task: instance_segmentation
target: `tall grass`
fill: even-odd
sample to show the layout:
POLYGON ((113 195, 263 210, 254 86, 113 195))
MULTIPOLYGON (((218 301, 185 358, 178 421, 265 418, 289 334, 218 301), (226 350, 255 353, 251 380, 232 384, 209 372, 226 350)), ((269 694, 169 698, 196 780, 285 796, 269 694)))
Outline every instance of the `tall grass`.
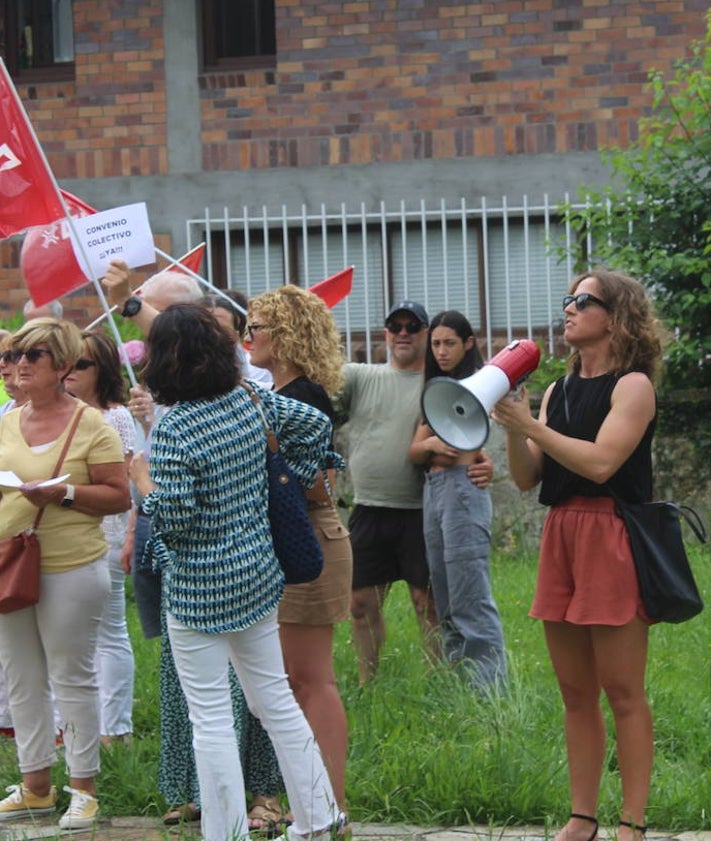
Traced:
MULTIPOLYGON (((388 635, 377 678, 363 689, 358 686, 356 660, 347 623, 336 629, 337 672, 351 727, 347 789, 351 816, 357 821, 408 822, 431 825, 538 823, 554 826, 565 820, 569 806, 561 705, 538 622, 526 617, 536 575, 534 558, 500 556, 492 562, 493 585, 503 619, 510 662, 510 689, 503 699, 485 700, 475 697, 445 665, 430 668, 424 663, 414 616, 404 584, 395 585, 386 605, 388 635)), ((659 625, 651 629, 648 686, 655 718, 656 756, 648 816, 651 826, 670 829, 711 829, 711 614, 707 612, 680 626, 659 625)), ((158 744, 157 640, 145 641, 141 635, 133 603, 129 596, 129 618, 137 659, 134 742, 102 752, 101 801, 103 814, 159 815, 165 806, 156 788, 158 744)), ((614 735, 608 713, 609 749, 598 814, 603 823, 616 824, 621 796, 613 748, 614 735)), ((711 553, 705 548, 691 548, 691 558, 702 590, 711 601, 711 553)), ((12 741, 0 740, 0 782, 11 783, 18 779, 12 741)), ((67 782, 61 763, 53 773, 59 786, 67 782)))

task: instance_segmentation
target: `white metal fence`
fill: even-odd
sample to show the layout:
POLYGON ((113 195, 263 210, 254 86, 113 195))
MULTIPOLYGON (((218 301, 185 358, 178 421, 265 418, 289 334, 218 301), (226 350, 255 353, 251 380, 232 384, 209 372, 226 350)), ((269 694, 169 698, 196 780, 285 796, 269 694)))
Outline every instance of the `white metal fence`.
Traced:
POLYGON ((493 204, 484 198, 476 207, 462 199, 458 204, 428 206, 423 198, 417 207, 407 207, 403 200, 395 208, 381 204, 378 210, 342 205, 338 211, 302 206, 296 211, 283 206, 276 212, 264 206, 259 213, 225 208, 221 217, 209 214, 186 221, 189 247, 207 241, 209 279, 213 284, 239 289, 250 296, 288 282, 308 287, 351 265, 355 267, 352 293, 332 310, 344 334, 347 356, 371 362, 375 348, 382 340, 383 317, 393 303, 406 297, 423 303, 431 316, 444 308, 464 311, 476 330, 485 359, 504 342, 523 337, 542 339, 551 355, 559 349, 561 302, 573 270, 571 253, 575 245, 575 233, 560 219, 559 202, 570 202, 567 195, 553 201, 545 194, 540 202, 532 202, 525 195, 520 203, 512 203, 505 197, 493 204), (560 260, 561 247, 567 256, 560 260), (224 268, 217 278, 219 264, 224 268))

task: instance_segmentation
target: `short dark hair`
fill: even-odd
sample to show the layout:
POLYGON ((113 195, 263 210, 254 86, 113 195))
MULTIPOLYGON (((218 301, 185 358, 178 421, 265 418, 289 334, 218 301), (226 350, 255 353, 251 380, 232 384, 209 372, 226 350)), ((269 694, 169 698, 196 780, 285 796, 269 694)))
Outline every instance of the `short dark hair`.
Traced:
POLYGON ((84 331, 82 335, 86 351, 97 366, 97 377, 96 384, 98 401, 102 409, 106 409, 113 405, 126 403, 126 384, 123 376, 117 348, 115 342, 102 330, 84 331))
POLYGON ((437 376, 448 376, 455 379, 461 379, 472 374, 483 366, 483 360, 477 346, 475 334, 469 321, 462 313, 456 310, 438 312, 433 318, 430 324, 425 359, 425 381, 437 376), (475 338, 473 346, 466 351, 462 359, 455 369, 445 375, 435 359, 431 346, 431 336, 434 329, 439 326, 451 328, 464 343, 471 337, 475 338))
POLYGON ((143 381, 157 402, 164 405, 173 405, 177 402, 215 398, 231 391, 239 382, 240 372, 235 353, 234 342, 209 311, 199 304, 178 304, 170 306, 155 318, 147 338, 147 356, 142 372, 143 381))
POLYGON ((231 305, 225 297, 212 293, 208 294, 203 297, 201 302, 209 309, 221 308, 227 311, 231 314, 234 328, 240 336, 245 333, 247 316, 246 313, 248 309, 248 300, 245 294, 237 290, 231 289, 223 290, 224 295, 241 306, 244 312, 231 305))

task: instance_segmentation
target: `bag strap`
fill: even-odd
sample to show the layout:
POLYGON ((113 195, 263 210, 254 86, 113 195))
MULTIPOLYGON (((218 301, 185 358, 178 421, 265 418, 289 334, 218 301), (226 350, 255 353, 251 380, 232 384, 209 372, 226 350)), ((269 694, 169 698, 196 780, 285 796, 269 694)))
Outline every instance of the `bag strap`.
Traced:
MULTIPOLYGON (((53 472, 51 478, 56 478, 59 474, 62 465, 64 461, 69 447, 85 409, 87 405, 82 405, 76 413, 59 457, 53 472)), ((31 530, 36 531, 45 509, 44 505, 38 512, 31 530)))
POLYGON ((701 543, 706 543, 708 539, 707 531, 698 513, 691 507, 684 505, 676 505, 678 512, 685 520, 701 543))
POLYGON ((570 412, 568 398, 567 386, 570 379, 571 374, 569 373, 565 375, 563 380, 562 387, 564 403, 564 410, 566 423, 569 427, 570 423, 570 412))
POLYGON ((262 421, 267 439, 267 446, 273 454, 279 451, 279 445, 277 437, 275 433, 268 424, 261 400, 258 395, 247 382, 243 381, 242 385, 248 393, 259 414, 262 421))
MULTIPOLYGON (((273 454, 279 451, 279 447, 278 438, 267 422, 263 407, 262 401, 248 383, 242 381, 242 385, 249 394, 251 399, 258 411, 262 420, 265 430, 267 438, 267 445, 269 449, 273 454)), ((326 493, 326 498, 317 500, 320 502, 333 504, 333 494, 327 472, 324 468, 322 471, 326 493)))

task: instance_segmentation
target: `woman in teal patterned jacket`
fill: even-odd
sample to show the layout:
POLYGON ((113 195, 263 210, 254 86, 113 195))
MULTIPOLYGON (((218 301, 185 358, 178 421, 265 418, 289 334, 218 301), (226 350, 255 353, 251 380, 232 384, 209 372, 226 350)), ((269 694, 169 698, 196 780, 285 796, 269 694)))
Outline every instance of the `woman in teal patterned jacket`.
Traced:
MULTIPOLYGON (((295 822, 287 830, 289 841, 305 837, 326 837, 346 818, 338 814, 332 787, 311 731, 288 685, 279 642, 276 611, 285 583, 273 547, 267 510, 266 441, 262 420, 247 391, 241 387, 232 342, 210 313, 195 305, 172 305, 154 320, 148 340, 143 380, 157 402, 172 407, 154 428, 150 469, 140 456, 135 457, 130 474, 144 497, 143 508, 153 520, 152 552, 163 570, 168 629, 176 666, 189 705, 202 806, 202 834, 205 841, 228 841, 248 835, 244 786, 233 725, 227 665, 232 662, 251 710, 261 719, 275 746, 295 822)), ((330 437, 330 421, 311 406, 258 389, 266 416, 295 475, 309 488, 326 461, 330 437)))

